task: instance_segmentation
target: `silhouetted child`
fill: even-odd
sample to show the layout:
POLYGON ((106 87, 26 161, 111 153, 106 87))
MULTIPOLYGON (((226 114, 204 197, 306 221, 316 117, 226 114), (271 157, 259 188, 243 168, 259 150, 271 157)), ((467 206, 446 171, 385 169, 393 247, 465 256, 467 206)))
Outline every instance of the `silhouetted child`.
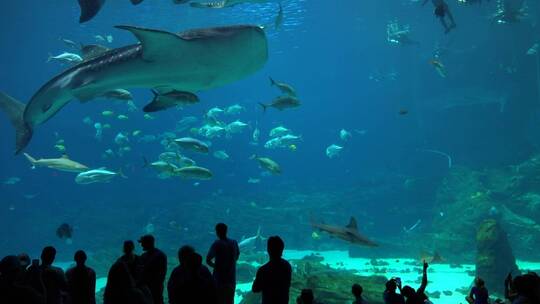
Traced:
POLYGON ((87 258, 86 252, 80 250, 75 253, 74 258, 77 266, 68 269, 66 273, 68 291, 72 303, 83 304, 96 304, 95 295, 96 275, 93 269, 90 268, 85 265, 87 258))
MULTIPOLYGON (((34 259, 29 266, 25 269, 24 274, 24 285, 28 286, 32 288, 42 295, 45 295, 45 286, 43 282, 42 274, 42 270, 39 264, 39 259, 34 259)), ((21 260, 20 255, 18 260, 21 260)))
POLYGON ((302 289, 300 296, 297 297, 296 302, 298 304, 317 304, 317 303, 314 298, 313 290, 311 289, 302 289))
POLYGON ((368 302, 364 300, 362 296, 363 292, 363 288, 361 285, 357 284, 353 284, 351 289, 352 293, 355 298, 355 299, 352 304, 368 304, 368 302))
POLYGON ((485 286, 485 281, 480 278, 476 278, 474 282, 474 285, 471 290, 468 297, 466 297, 467 302, 471 304, 488 304, 489 300, 489 294, 487 289, 485 286))
POLYGON ((267 249, 269 256, 269 261, 258 269, 255 280, 252 285, 252 291, 256 293, 262 292, 262 304, 289 304, 289 292, 291 281, 292 270, 291 266, 286 260, 282 259, 282 254, 285 246, 283 240, 278 236, 273 236, 268 238, 267 245, 267 249))
MULTIPOLYGON (((434 13, 435 15, 440 21, 445 30, 445 34, 451 31, 452 29, 456 27, 456 25, 452 14, 447 3, 443 0, 431 0, 435 8, 434 13), (450 22, 450 24, 447 23, 446 19, 447 17, 450 22)), ((430 0, 424 0, 423 4, 421 5, 424 5, 430 0)))

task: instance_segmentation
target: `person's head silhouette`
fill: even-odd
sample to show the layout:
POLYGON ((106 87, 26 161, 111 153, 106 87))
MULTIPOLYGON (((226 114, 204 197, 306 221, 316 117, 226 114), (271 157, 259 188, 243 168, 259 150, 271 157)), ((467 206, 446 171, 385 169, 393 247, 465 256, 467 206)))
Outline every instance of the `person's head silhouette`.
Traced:
POLYGON ((477 277, 474 282, 475 286, 478 288, 484 288, 485 286, 485 282, 482 278, 478 277, 477 277))
POLYGON ((268 238, 267 245, 267 251, 270 257, 270 259, 277 259, 281 258, 283 251, 285 246, 283 240, 278 236, 272 236, 268 238))
POLYGON ((134 252, 135 246, 134 242, 130 240, 125 240, 123 246, 123 250, 124 254, 130 254, 134 252))
POLYGON ((361 285, 357 284, 353 284, 352 287, 351 291, 355 298, 357 298, 357 299, 361 297, 363 292, 363 287, 361 285))
POLYGON ((301 293, 298 300, 297 299, 297 303, 304 304, 312 304, 314 301, 314 295, 312 289, 302 289, 301 293))
POLYGON ((141 245, 144 251, 148 251, 154 249, 155 247, 155 240, 153 236, 148 234, 143 236, 139 239, 139 243, 141 243, 141 245))
POLYGON ((77 266, 84 266, 87 259, 87 257, 86 253, 82 250, 78 250, 75 254, 74 257, 75 263, 76 261, 77 266))
POLYGON ((407 285, 403 287, 401 291, 401 294, 407 298, 414 296, 415 292, 414 288, 408 285, 407 285))
POLYGON ((227 232, 228 228, 226 224, 222 223, 218 223, 215 228, 216 234, 217 235, 219 239, 226 239, 227 237, 227 232))
POLYGON ((387 281, 385 285, 386 285, 386 291, 391 292, 395 292, 396 288, 397 288, 397 284, 395 279, 391 279, 387 281))
POLYGON ((52 264, 54 262, 56 254, 56 250, 55 248, 51 246, 46 246, 42 251, 41 256, 42 264, 46 266, 48 266, 52 264))
POLYGON ((19 277, 21 273, 21 269, 20 262, 17 256, 11 255, 12 256, 7 256, 3 258, 0 262, 0 269, 1 277, 0 277, 3 281, 11 284, 16 282, 19 277))
POLYGON ((180 248, 178 252, 178 258, 181 265, 186 265, 190 263, 191 261, 192 256, 195 252, 194 248, 188 245, 185 245, 180 248))

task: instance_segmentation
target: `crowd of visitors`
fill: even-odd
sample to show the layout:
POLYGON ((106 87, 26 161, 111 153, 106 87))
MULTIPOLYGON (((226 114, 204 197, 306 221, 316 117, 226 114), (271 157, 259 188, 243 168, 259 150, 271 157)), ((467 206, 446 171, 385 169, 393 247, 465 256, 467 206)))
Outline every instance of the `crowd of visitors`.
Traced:
MULTIPOLYGON (((87 254, 79 249, 74 256, 75 265, 66 271, 53 265, 56 255, 55 247, 47 246, 42 250, 41 259, 31 260, 27 254, 5 256, 0 262, 0 304, 96 304, 96 275, 93 269, 86 266, 87 254)), ((233 304, 236 290, 236 264, 240 254, 238 243, 234 240, 227 237, 227 226, 220 222, 215 228, 217 239, 211 246, 206 256, 206 263, 213 271, 203 264, 203 257, 192 247, 187 245, 180 248, 178 252, 179 265, 172 270, 166 285, 169 304, 233 304)), ((164 304, 164 290, 167 271, 167 256, 155 246, 155 238, 151 235, 145 235, 138 239, 144 253, 140 256, 135 253, 135 245, 133 241, 125 241, 123 247, 123 255, 114 262, 108 273, 103 299, 103 304, 164 304)), ((292 275, 292 267, 282 256, 285 246, 284 241, 278 236, 270 236, 267 241, 267 249, 269 261, 258 269, 251 288, 254 293, 261 293, 262 304, 288 304, 292 275)), ((510 273, 504 282, 506 302, 514 304, 540 304, 540 278, 535 272, 513 277, 510 273)), ((416 290, 410 286, 402 286, 400 278, 393 278, 387 281, 385 290, 382 296, 386 304, 427 304, 431 303, 425 293, 428 282, 427 271, 429 265, 424 261, 421 284, 416 290)), ((469 294, 465 299, 470 304, 489 304, 489 293, 482 278, 476 278, 469 294)), ((309 304, 318 303, 312 289, 303 289, 295 302, 299 304, 309 304)), ((353 304, 366 304, 362 286, 354 284, 351 289, 353 304)))

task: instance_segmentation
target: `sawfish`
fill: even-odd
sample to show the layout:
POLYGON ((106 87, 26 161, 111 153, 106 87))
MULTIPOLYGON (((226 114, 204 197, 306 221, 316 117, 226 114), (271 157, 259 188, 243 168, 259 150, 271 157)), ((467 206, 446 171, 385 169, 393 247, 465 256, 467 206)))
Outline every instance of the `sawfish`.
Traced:
POLYGON ((107 51, 98 56, 83 62, 64 71, 47 82, 37 91, 26 105, 7 95, 0 92, 0 109, 5 112, 16 130, 16 154, 23 150, 30 141, 35 127, 46 122, 74 98, 84 103, 115 89, 150 88, 160 92, 169 92, 173 90, 192 93, 225 85, 249 76, 262 68, 268 59, 267 39, 262 27, 251 25, 230 26, 190 30, 177 34, 165 31, 131 26, 116 26, 117 28, 129 31, 138 39, 139 43, 107 51))

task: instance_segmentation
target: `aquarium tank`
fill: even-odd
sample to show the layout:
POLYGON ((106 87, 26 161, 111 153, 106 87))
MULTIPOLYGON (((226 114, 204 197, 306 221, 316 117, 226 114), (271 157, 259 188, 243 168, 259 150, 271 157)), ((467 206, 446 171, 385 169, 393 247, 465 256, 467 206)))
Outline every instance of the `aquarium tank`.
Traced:
POLYGON ((350 0, 328 1, 302 0, 19 0, 0 3, 0 131, 0 303, 268 303, 439 303, 444 304, 525 301, 540 303, 540 100, 540 3, 535 0, 350 0))

